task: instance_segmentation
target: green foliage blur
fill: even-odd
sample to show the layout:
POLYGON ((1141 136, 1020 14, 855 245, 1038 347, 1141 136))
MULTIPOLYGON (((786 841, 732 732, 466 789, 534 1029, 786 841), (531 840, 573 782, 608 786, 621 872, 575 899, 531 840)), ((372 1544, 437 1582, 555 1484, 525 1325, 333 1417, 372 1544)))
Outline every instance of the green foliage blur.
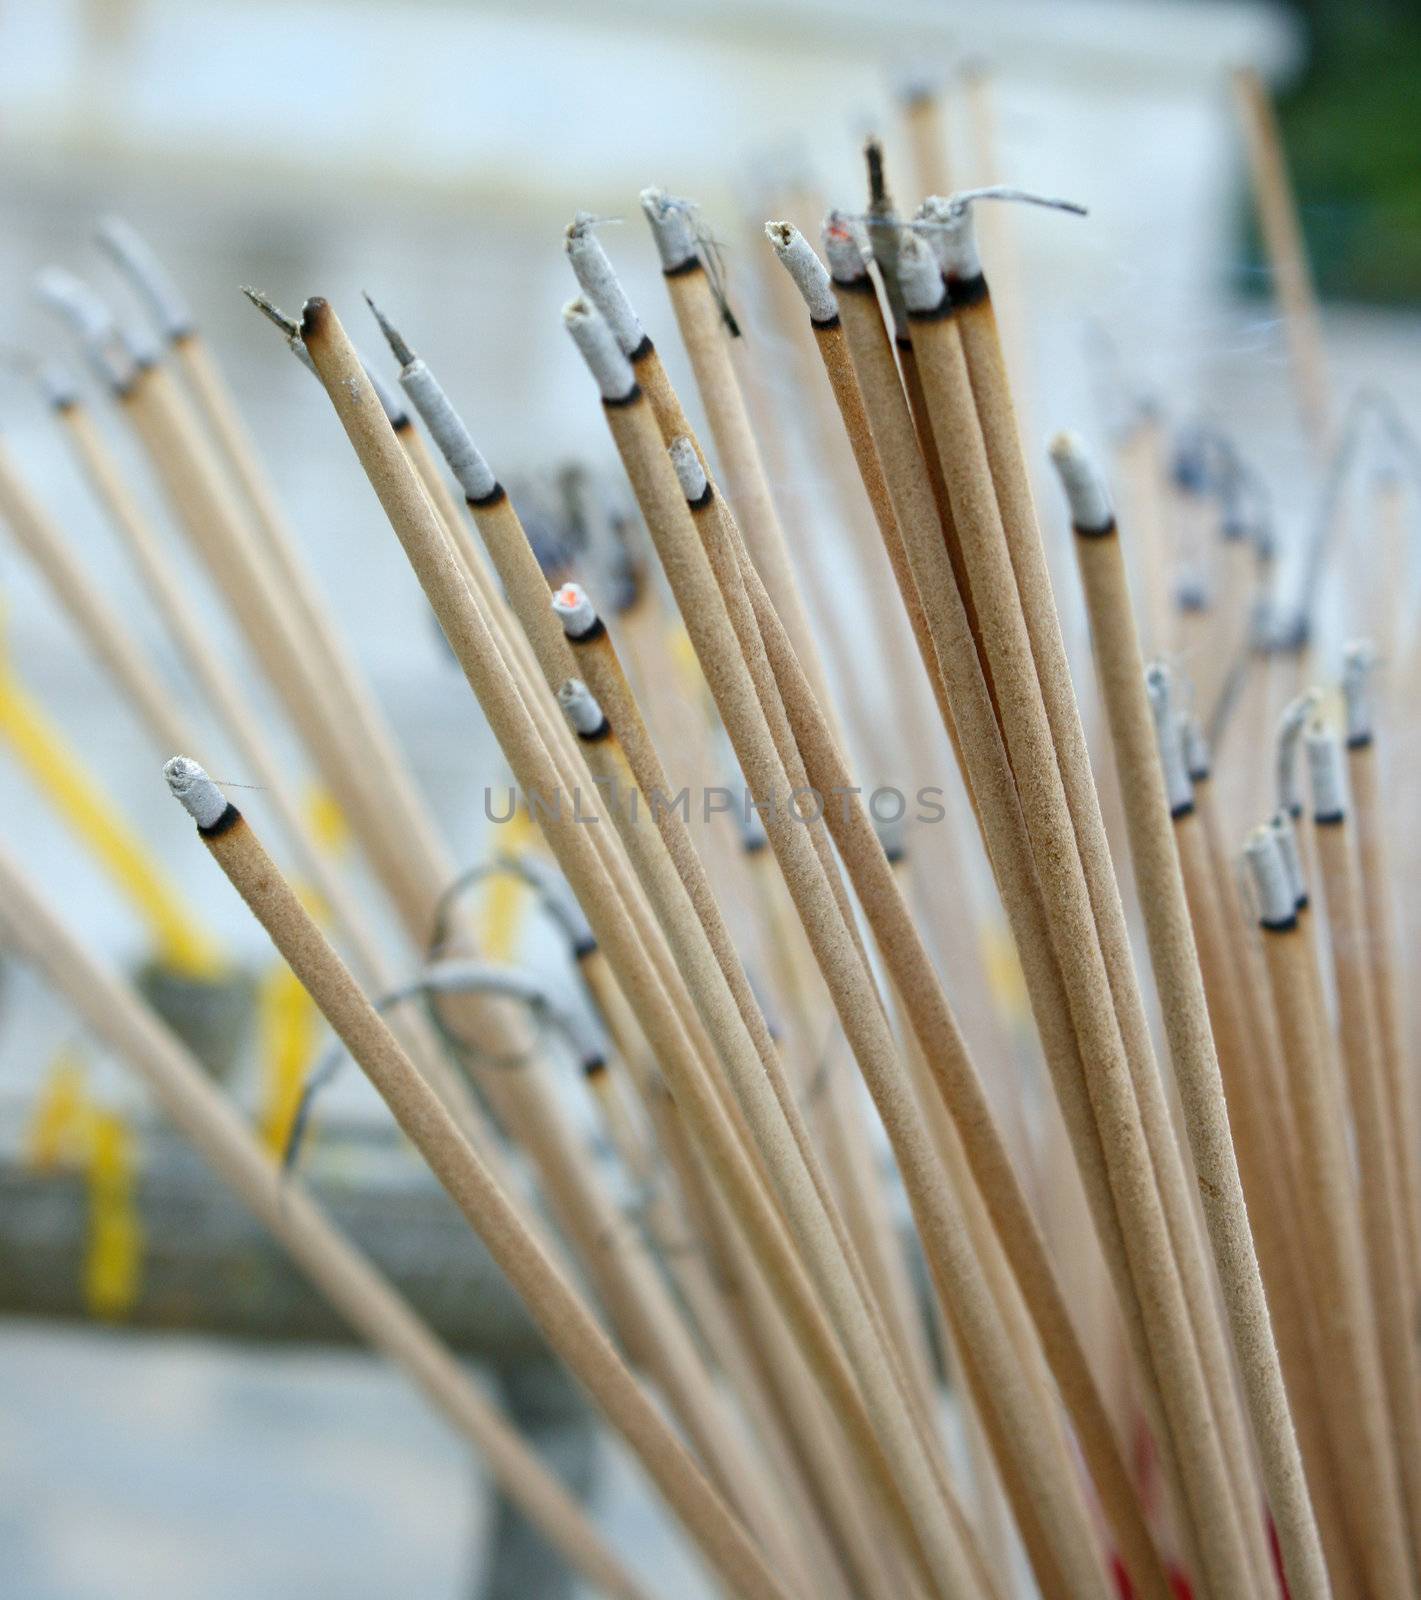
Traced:
MULTIPOLYGON (((1391 305, 1421 303, 1421 0, 1294 0, 1309 35, 1309 57, 1304 75, 1280 94, 1278 110, 1308 246, 1322 296, 1391 305)), ((1255 231, 1251 254, 1256 264, 1259 258, 1255 231)))

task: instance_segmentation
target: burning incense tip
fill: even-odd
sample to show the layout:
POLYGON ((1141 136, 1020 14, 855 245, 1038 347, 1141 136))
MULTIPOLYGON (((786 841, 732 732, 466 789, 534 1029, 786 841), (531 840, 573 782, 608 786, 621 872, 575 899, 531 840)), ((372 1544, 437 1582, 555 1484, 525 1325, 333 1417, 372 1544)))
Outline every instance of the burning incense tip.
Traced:
POLYGON ((578 297, 563 309, 563 321, 589 368, 605 401, 619 403, 631 398, 637 387, 632 367, 606 320, 587 298, 578 297))
POLYGON ((671 196, 661 189, 653 187, 642 191, 639 198, 644 213, 651 226, 664 271, 669 273, 681 270, 699 257, 691 202, 671 196))
POLYGON ((1340 741, 1334 732, 1316 724, 1307 731, 1306 749, 1315 821, 1320 824, 1341 821, 1347 810, 1345 770, 1340 741))
POLYGON ((1211 753, 1208 740, 1198 716, 1191 713, 1181 718, 1181 736, 1187 768, 1192 783, 1196 784, 1207 781, 1211 775, 1211 753))
POLYGON ((576 582, 568 582, 554 593, 551 600, 552 609, 562 622, 565 634, 569 639, 576 640, 584 637, 595 629, 599 621, 596 609, 584 590, 576 582))
POLYGON ((131 225, 117 215, 101 219, 96 232, 97 241, 115 262, 148 308, 165 339, 175 342, 191 334, 195 323, 190 307, 174 281, 153 250, 131 225))
POLYGON ((1184 741, 1173 701, 1173 688, 1168 668, 1162 662, 1153 662, 1146 668, 1146 688, 1154 718, 1158 750, 1164 775, 1167 798, 1171 813, 1176 815, 1193 805, 1193 782, 1186 758, 1184 741))
POLYGON ((672 442, 668 449, 683 493, 690 504, 695 505, 702 501, 708 493, 709 486, 707 476, 690 438, 682 437, 672 442))
POLYGON ((592 738, 601 733, 608 726, 601 707, 586 685, 580 679, 572 678, 565 681, 557 691, 558 702, 573 729, 581 738, 592 738))
POLYGON ((910 230, 902 229, 898 235, 896 256, 897 280, 909 313, 928 314, 937 311, 944 301, 946 291, 934 252, 924 240, 910 230))
POLYGON ((1291 926, 1296 916, 1296 904, 1288 869, 1275 832, 1271 825, 1266 824, 1254 829, 1244 846, 1244 860, 1249 872, 1260 922, 1266 927, 1282 929, 1291 926))
POLYGON ((838 304, 833 292, 829 273, 808 242, 793 225, 786 221, 766 223, 765 231, 781 263, 786 269, 807 305, 812 321, 819 323, 833 322, 838 316, 838 304))
POLYGON ((1115 524, 1109 495, 1102 475, 1091 458, 1080 436, 1071 432, 1061 432, 1050 443, 1049 452, 1067 499, 1072 524, 1077 531, 1087 534, 1107 533, 1115 524))
POLYGON ((164 774, 171 792, 183 805, 200 829, 210 829, 226 812, 229 804, 217 785, 197 762, 184 756, 175 756, 165 764, 164 774))
POLYGON ((381 331, 402 368, 412 366, 416 359, 415 355, 398 331, 385 316, 368 292, 362 291, 363 296, 381 331))
POLYGON ((869 252, 864 231, 861 226, 842 212, 836 210, 827 214, 822 225, 821 236, 833 281, 841 285, 859 284, 866 278, 869 252))
POLYGON ((982 268, 976 242, 975 226, 969 206, 949 197, 929 196, 918 209, 917 220, 927 225, 927 236, 938 258, 941 270, 951 283, 967 282, 981 276, 982 268))
POLYGON ((1299 743, 1305 724, 1320 700, 1320 692, 1314 688, 1297 697, 1286 706, 1280 718, 1277 735, 1275 768, 1277 805, 1279 809, 1297 817, 1302 811, 1302 792, 1298 768, 1299 743))
POLYGON ((1287 812, 1277 811, 1270 820, 1269 825, 1277 841, 1280 854, 1287 872, 1295 908, 1300 910, 1307 906, 1309 898, 1300 850, 1293 819, 1287 812))
POLYGON ((589 213, 579 212, 565 233, 565 249, 580 289, 607 321, 624 353, 631 357, 645 342, 645 334, 639 319, 619 281, 608 257, 593 229, 598 219, 589 213))
POLYGON ((1341 686, 1346 710, 1346 736, 1349 747, 1360 747, 1370 743, 1374 733, 1373 673, 1378 657, 1374 644, 1367 640, 1355 640, 1346 644, 1341 686))
POLYGON ((300 330, 303 341, 308 341, 313 337, 319 337, 322 333, 330 315, 330 305, 324 297, 316 296, 308 299, 303 306, 300 326, 300 330))

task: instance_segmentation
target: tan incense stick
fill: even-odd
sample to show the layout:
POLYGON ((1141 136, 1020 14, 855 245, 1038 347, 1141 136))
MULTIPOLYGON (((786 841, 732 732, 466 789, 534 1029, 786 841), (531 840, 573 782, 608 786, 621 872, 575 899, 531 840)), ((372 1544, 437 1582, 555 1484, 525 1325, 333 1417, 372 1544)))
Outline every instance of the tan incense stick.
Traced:
POLYGON ((1326 1600, 1327 1572, 1297 1444, 1246 1210, 1205 993, 1170 818, 1174 807, 1166 792, 1115 517, 1103 484, 1077 439, 1061 434, 1052 444, 1052 455, 1068 499, 1085 593, 1098 676, 1106 706, 1128 830, 1130 853, 1186 1125, 1264 1478, 1293 1594, 1326 1600))
POLYGON ((144 1080, 185 1135, 287 1249, 316 1286, 369 1342, 403 1368, 488 1464, 498 1482, 569 1562, 602 1592, 629 1600, 644 1600, 648 1592, 611 1552, 578 1506, 464 1372, 456 1359, 363 1255, 352 1246, 299 1185, 285 1178, 266 1150, 192 1056, 130 988, 91 958, 8 854, 0 850, 0 879, 7 931, 16 946, 38 964, 54 987, 67 997, 94 1032, 144 1080))

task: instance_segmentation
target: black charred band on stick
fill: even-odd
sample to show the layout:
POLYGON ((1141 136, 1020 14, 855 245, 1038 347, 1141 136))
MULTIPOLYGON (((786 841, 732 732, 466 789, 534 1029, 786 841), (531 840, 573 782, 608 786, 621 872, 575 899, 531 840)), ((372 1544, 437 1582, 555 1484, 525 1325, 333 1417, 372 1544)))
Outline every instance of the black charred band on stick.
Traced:
POLYGON ((1342 684, 1346 715, 1347 779, 1356 818, 1356 837, 1379 1032, 1391 1106, 1396 1165, 1401 1179, 1413 1295, 1417 1295, 1417 1262, 1421 1260, 1421 1157, 1416 1152, 1417 1114, 1412 1054, 1404 1021, 1403 972, 1396 929, 1398 879, 1393 869, 1376 726, 1376 673, 1379 661, 1376 649, 1368 640, 1352 640, 1345 649, 1342 684))

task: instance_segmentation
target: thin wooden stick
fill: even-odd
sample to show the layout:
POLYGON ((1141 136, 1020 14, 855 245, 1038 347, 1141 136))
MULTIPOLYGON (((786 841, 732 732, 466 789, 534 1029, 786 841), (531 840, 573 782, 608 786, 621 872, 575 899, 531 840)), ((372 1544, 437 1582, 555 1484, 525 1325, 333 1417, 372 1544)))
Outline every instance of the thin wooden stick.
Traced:
POLYGON ((1249 168, 1264 241, 1283 318, 1295 394, 1313 445, 1322 447, 1330 432, 1330 390, 1317 300, 1276 119, 1266 88, 1255 68, 1243 68, 1233 74, 1233 88, 1247 148, 1249 168))
POLYGON ((1266 998, 1266 975, 1258 973, 1263 1002, 1253 984, 1246 930, 1239 924, 1233 881, 1220 884, 1213 857, 1211 775, 1198 737, 1191 752, 1172 705, 1168 673, 1157 663, 1146 674, 1178 852, 1228 1107, 1229 1119, 1293 1419, 1333 1590, 1338 1595, 1356 1595, 1360 1586, 1338 1490, 1324 1396, 1323 1366, 1312 1316, 1302 1241, 1292 1222, 1299 1209, 1291 1111, 1270 1059, 1271 1009, 1266 998))
MULTIPOLYGON (((716 1095, 704 1081, 679 1017, 645 966, 645 956, 609 902, 588 833, 565 815, 539 813, 545 834, 578 897, 703 1148, 713 1155, 719 1176, 744 1223, 747 1240, 759 1251, 798 1333, 858 1445, 872 1480, 884 1490, 889 1506, 900 1506, 895 1477, 866 1413, 855 1380, 827 1328, 801 1263, 790 1247, 716 1095)), ((559 790, 555 771, 539 744, 530 742, 526 707, 499 657, 462 574, 423 493, 400 454, 388 424, 331 309, 322 301, 311 301, 304 318, 302 335, 392 524, 524 790, 551 798, 559 790)), ((878 1375, 866 1362, 854 1371, 867 1385, 882 1384, 887 1416, 902 1405, 888 1371, 878 1375)), ((933 1516, 922 1517, 930 1541, 941 1504, 932 1489, 933 1516)), ((915 1540, 918 1520, 906 1517, 902 1530, 915 1540)), ((896 1457, 896 1470, 913 1457, 906 1451, 896 1457)))
POLYGON ((1348 1485, 1346 1505, 1359 1530, 1358 1555, 1377 1593, 1405 1596, 1414 1592, 1399 1492, 1392 1461, 1383 1380, 1377 1364, 1361 1231, 1350 1181, 1334 1068, 1329 1061, 1325 1023, 1316 1011, 1312 953, 1299 922, 1293 885, 1274 828, 1256 829, 1245 850, 1257 901, 1270 987, 1290 1070, 1290 1086, 1304 1158, 1302 1193, 1315 1314, 1321 1325, 1327 1362, 1327 1380, 1340 1433, 1348 1445, 1335 1463, 1348 1485))
MULTIPOLYGON (((960 755, 1021 959, 1044 1052, 1125 1314, 1146 1372, 1151 1371, 1137 1304, 1060 973, 1051 945, 1018 797, 970 624, 944 540, 936 501, 876 300, 857 243, 831 220, 825 235, 843 327, 913 573, 925 610, 957 731, 960 755)), ((1166 1596, 1169 1585, 1129 1480, 1108 1464, 1118 1453, 1108 1423, 1088 1425, 1094 1384, 1073 1331, 1069 1317, 1028 1286, 1051 1282, 1049 1263, 1044 1274, 1015 1256, 1013 1264, 1084 1442, 1090 1440, 1091 1466, 1132 1580, 1146 1593, 1166 1596)), ((999 1229, 1005 1248, 1022 1251, 1035 1232, 1019 1226, 999 1229)), ((976 1141, 968 1138, 967 1149, 985 1194, 997 1186, 977 1165, 976 1141)))
MULTIPOLYGON (((926 202, 922 213, 936 225, 933 238, 952 296, 953 317, 999 507, 1005 539, 1133 1082, 1226 1460, 1238 1501, 1244 1505, 1255 1494, 1252 1469, 1232 1390, 1226 1338, 1217 1315, 1183 1161, 1158 1068, 1072 682, 1033 501, 990 291, 977 252, 969 202, 926 202)), ((1260 1518, 1248 1517, 1242 1525, 1258 1583, 1271 1583, 1271 1570, 1260 1518)))
POLYGON ((129 987, 89 955, 8 853, 0 850, 0 896, 11 941, 71 1003, 94 1033, 146 1083, 170 1117, 257 1217, 289 1251, 313 1283, 362 1336, 408 1374, 435 1407, 487 1463, 496 1481, 575 1569, 602 1592, 628 1600, 645 1600, 649 1592, 607 1547, 582 1510, 464 1372, 457 1360, 391 1285, 335 1227, 300 1185, 285 1178, 261 1143, 191 1054, 129 987))
MULTIPOLYGON (((331 859, 313 837, 300 800, 241 689, 192 610, 158 540, 87 408, 67 389, 53 396, 56 413, 96 494, 132 556, 150 596, 193 678, 275 813, 298 866, 326 904, 362 976, 382 992, 394 986, 393 971, 381 951, 358 900, 331 859)), ((417 1050, 422 1067, 434 1048, 431 1037, 417 1050)), ((163 739, 166 749, 174 745, 170 735, 163 739)))
POLYGON ((1341 745, 1335 735, 1317 725, 1308 731, 1306 744, 1313 799, 1314 842, 1325 900, 1338 1015, 1339 1047, 1345 1073, 1356 1145, 1361 1217, 1395 1457, 1400 1470, 1413 1546, 1421 1533, 1417 1494, 1421 1489, 1421 1370, 1409 1313, 1411 1273, 1407 1261, 1401 1185, 1390 1128, 1395 1112, 1390 1100, 1380 1037, 1360 868, 1354 855, 1355 831, 1350 822, 1341 745))
POLYGON ((946 194, 951 188, 948 140, 944 116, 944 96, 940 86, 927 80, 908 85, 902 96, 902 113, 911 159, 913 191, 920 194, 946 194))
MULTIPOLYGON (((553 606, 588 678, 611 733, 588 742, 586 753, 596 772, 613 785, 614 816, 623 832, 640 827, 639 815, 659 831, 661 842, 682 885, 781 1112, 828 1211, 826 1186, 797 1102, 783 1072, 775 1042, 730 935, 685 820, 671 798, 670 784, 625 678, 604 624, 578 585, 567 585, 554 597, 553 606)), ((918 1403, 930 1408, 934 1388, 925 1373, 925 1351, 914 1365, 912 1333, 890 1316, 907 1371, 915 1376, 918 1403)), ((870 1257, 850 1228, 863 1265, 876 1284, 881 1282, 870 1266, 870 1257)), ((891 1314, 893 1301, 885 1298, 881 1309, 891 1314)), ((646 849, 641 840, 633 840, 628 848, 646 849)), ((689 948, 683 960, 693 959, 689 948)))
POLYGON ((1363 640, 1346 648, 1343 681, 1347 721, 1347 775, 1353 805, 1370 969, 1386 1078, 1395 1164, 1399 1175, 1412 1310, 1409 1319, 1414 1326, 1421 1283, 1421 1155, 1418 1151, 1417 1089, 1404 1017, 1404 986, 1395 928, 1394 878, 1382 790, 1372 691, 1377 655, 1363 640))
MULTIPOLYGON (((771 1485, 755 1494, 758 1473, 730 1429, 682 1320, 642 1242, 630 1230, 580 1146, 562 1106, 530 1059, 530 1043, 511 1024, 522 1019, 459 1001, 459 1029, 498 1059, 521 1063, 517 1072, 494 1070, 484 1074, 484 1087, 499 1113, 538 1166, 545 1191, 560 1225, 577 1246, 629 1350, 650 1369, 723 1489, 745 1506, 748 1517, 774 1546, 779 1536, 768 1510, 774 1499, 771 1485)), ((500 636, 502 653, 520 675, 518 704, 542 719, 543 732, 553 734, 552 759, 563 760, 555 717, 527 688, 531 681, 517 661, 521 635, 502 629, 500 600, 485 592, 482 618, 500 636)), ((407 447, 413 440, 383 399, 374 402, 385 425, 384 446, 393 445, 404 466, 403 486, 431 516, 436 513, 420 484, 408 479, 407 447)), ((462 520, 456 514, 452 529, 439 522, 438 543, 458 565, 463 580, 480 588, 485 578, 476 556, 449 543, 462 537, 462 520)), ((617 862, 605 854, 604 830, 581 830, 584 838, 590 837, 604 872, 615 873, 617 862)), ((572 764, 554 768, 570 794, 577 786, 572 764)), ((286 332, 293 326, 260 297, 251 297, 286 332)), ((623 897, 601 891, 609 907, 623 897)), ((370 382, 357 358, 353 358, 363 380, 370 382)))
POLYGON ((910 232, 899 241, 900 275, 913 324, 915 349, 1001 710, 1001 723, 1017 782, 1063 977, 1066 982, 1097 1120, 1118 1130, 1104 1150, 1156 1360, 1155 1370, 1179 1453, 1209 1583, 1225 1593, 1247 1595, 1255 1590, 1250 1557, 1175 1251, 1180 1240, 1160 1196, 1153 1148, 1135 1094, 1143 1085, 1132 1072, 1115 1003, 1127 999, 1121 972, 1113 975, 1105 959, 1097 911, 1078 846, 1075 816, 1069 807, 1012 562, 949 296, 931 250, 910 232))
POLYGON ((700 255, 688 205, 651 188, 640 197, 661 258, 664 279, 728 485, 728 498, 737 506, 752 554, 820 697, 827 703, 827 675, 819 658, 798 589, 774 502, 730 356, 725 316, 700 255))
POLYGON ((771 1572, 739 1523, 618 1355, 592 1313, 540 1247, 510 1198, 499 1188, 322 935, 244 820, 196 764, 176 759, 168 767, 170 785, 194 819, 205 844, 358 1063, 527 1306, 545 1337, 638 1457, 710 1564, 739 1593, 784 1599, 792 1592, 771 1572))
MULTIPOLYGON (((844 1029, 870 1062, 891 1062, 895 1051, 882 1013, 804 826, 789 815, 791 785, 764 722, 756 692, 656 422, 614 337, 591 307, 582 302, 565 314, 603 394, 604 412, 700 660, 791 892, 804 899, 802 918, 830 987, 844 1029)), ((871 1329, 863 1328, 848 1352, 880 1428, 899 1442, 893 1447, 919 1538, 936 1547, 931 1564, 940 1577, 957 1569, 959 1582, 969 1583, 949 1522, 941 1514, 941 1492, 891 1371, 869 1353, 876 1341, 871 1329)), ((858 1322, 853 1305, 844 1305, 840 1327, 846 1338, 858 1322)))
POLYGON ((1099 683, 1104 697, 1127 824, 1131 859, 1190 1145, 1269 1501, 1273 1509, 1291 1593, 1325 1600, 1329 1592, 1325 1562, 1300 1457, 1244 1199, 1217 1056, 1164 782, 1116 520, 1103 484, 1078 439, 1060 434, 1050 450, 1067 495, 1086 601, 1099 683))
POLYGON ((192 729, 157 671, 114 608, 92 580, 62 530, 24 482, 8 452, 0 449, 0 519, 39 570, 77 629, 162 748, 186 747, 193 742, 192 729))

